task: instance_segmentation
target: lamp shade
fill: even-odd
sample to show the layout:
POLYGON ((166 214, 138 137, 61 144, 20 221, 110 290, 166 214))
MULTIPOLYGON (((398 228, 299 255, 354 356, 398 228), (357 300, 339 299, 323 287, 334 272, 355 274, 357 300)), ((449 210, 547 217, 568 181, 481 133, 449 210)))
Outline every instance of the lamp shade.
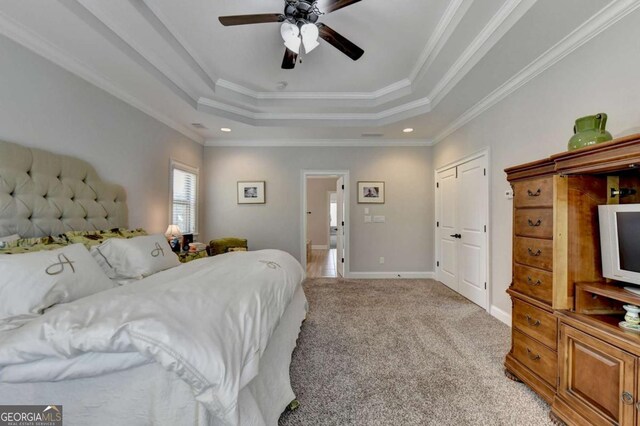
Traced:
POLYGON ((284 44, 288 49, 297 54, 299 54, 300 50, 301 41, 299 36, 300 32, 299 28, 295 25, 288 22, 284 22, 281 27, 281 35, 284 41, 284 44))
POLYGON ((170 225, 169 225, 165 233, 165 235, 169 237, 170 236, 174 237, 181 236, 182 234, 182 232, 178 226, 179 225, 172 224, 170 225))
POLYGON ((307 54, 320 45, 318 41, 319 33, 318 27, 314 24, 304 24, 300 30, 301 35, 305 50, 307 54))

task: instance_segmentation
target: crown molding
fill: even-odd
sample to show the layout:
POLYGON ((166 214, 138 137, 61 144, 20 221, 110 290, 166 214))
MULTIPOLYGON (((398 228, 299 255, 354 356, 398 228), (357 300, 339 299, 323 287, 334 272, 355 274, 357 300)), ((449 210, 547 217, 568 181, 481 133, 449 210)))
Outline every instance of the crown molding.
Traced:
POLYGON ((176 121, 164 114, 150 107, 145 103, 119 88, 105 76, 81 61, 72 57, 45 39, 36 34, 24 26, 0 12, 0 33, 10 39, 73 74, 81 78, 115 97, 141 111, 196 142, 204 144, 205 140, 198 133, 176 121))
POLYGON ((100 34, 110 43, 152 75, 166 87, 191 106, 196 109, 198 96, 179 76, 172 72, 171 67, 155 54, 150 53, 144 54, 141 47, 136 45, 132 37, 123 30, 114 20, 109 18, 97 5, 86 0, 57 0, 72 13, 88 26, 100 34))
POLYGON ((174 50, 211 90, 215 92, 217 76, 207 68, 204 61, 198 56, 195 50, 191 48, 175 27, 171 27, 168 20, 153 3, 146 0, 128 0, 138 12, 174 50))
POLYGON ((286 121, 289 126, 300 126, 310 122, 318 124, 348 125, 355 126, 364 123, 369 126, 373 125, 378 126, 402 119, 425 113, 431 111, 431 101, 427 98, 422 98, 383 111, 372 113, 284 113, 256 112, 212 99, 201 97, 198 101, 198 110, 215 114, 256 126, 280 126, 282 121, 286 121))
POLYGON ((378 139, 374 140, 368 139, 279 139, 244 140, 223 139, 208 139, 204 142, 206 147, 428 147, 433 145, 433 141, 421 139, 378 139))
POLYGON ((454 0, 450 2, 441 19, 437 25, 432 36, 430 37, 424 50, 420 56, 418 62, 411 72, 409 77, 409 81, 417 81, 422 79, 435 60, 453 32, 472 4, 474 0, 454 0))
POLYGON ((456 131, 525 85, 583 45, 607 29, 620 20, 640 7, 640 2, 636 0, 614 0, 608 5, 564 38, 541 55, 509 80, 466 111, 451 123, 434 138, 434 144, 441 142, 456 131))
POLYGON ((412 83, 409 79, 404 79, 372 92, 262 92, 254 91, 244 86, 220 78, 216 83, 217 87, 224 88, 228 90, 256 100, 367 100, 374 101, 398 91, 411 87, 412 83))
POLYGON ((432 106, 435 107, 485 55, 518 20, 535 4, 537 0, 507 0, 450 68, 432 90, 428 97, 432 102, 432 106))

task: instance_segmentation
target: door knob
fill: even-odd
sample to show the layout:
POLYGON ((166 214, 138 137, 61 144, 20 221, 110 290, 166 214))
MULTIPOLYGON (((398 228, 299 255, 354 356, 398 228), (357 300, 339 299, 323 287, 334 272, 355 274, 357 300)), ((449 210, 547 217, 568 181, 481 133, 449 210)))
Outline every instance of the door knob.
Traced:
POLYGON ((451 234, 450 237, 457 238, 457 239, 461 239, 462 235, 461 237, 461 234, 451 234))

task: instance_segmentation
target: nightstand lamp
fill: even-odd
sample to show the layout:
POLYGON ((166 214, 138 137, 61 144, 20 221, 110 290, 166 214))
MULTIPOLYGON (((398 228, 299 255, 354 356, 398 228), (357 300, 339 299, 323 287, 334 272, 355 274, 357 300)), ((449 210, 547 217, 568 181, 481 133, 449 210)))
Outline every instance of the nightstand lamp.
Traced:
POLYGON ((180 238, 178 238, 182 236, 182 233, 178 225, 172 224, 168 226, 165 235, 169 241, 171 247, 174 252, 180 252, 181 248, 180 238))

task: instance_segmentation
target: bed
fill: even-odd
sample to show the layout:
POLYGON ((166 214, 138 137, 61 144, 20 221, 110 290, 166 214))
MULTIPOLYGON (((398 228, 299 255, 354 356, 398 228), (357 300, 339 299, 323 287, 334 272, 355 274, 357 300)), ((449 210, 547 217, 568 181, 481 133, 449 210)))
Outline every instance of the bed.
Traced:
MULTIPOLYGON (((276 425, 281 413, 295 397, 289 379, 291 356, 308 306, 301 284, 305 275, 299 263, 289 255, 276 249, 242 253, 233 253, 197 260, 150 276, 136 283, 107 290, 75 301, 54 306, 42 315, 19 322, 0 332, 0 400, 4 404, 64 405, 64 424, 193 425, 276 425)), ((81 160, 0 141, 0 237, 13 234, 30 237, 60 234, 67 231, 85 231, 127 227, 126 195, 122 188, 101 181, 91 166, 81 160)))

